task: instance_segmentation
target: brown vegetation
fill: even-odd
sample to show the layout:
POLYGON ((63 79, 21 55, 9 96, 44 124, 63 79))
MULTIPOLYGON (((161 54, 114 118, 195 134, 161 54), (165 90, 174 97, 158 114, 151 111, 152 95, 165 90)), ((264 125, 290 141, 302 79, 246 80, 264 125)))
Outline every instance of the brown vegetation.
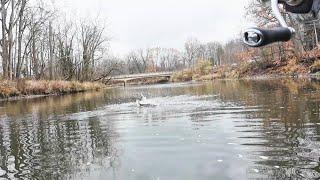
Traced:
POLYGON ((105 87, 106 86, 100 83, 83 82, 83 83, 75 81, 41 81, 23 80, 20 80, 16 81, 4 81, 0 82, 0 98, 6 98, 18 96, 39 95, 44 95, 65 94, 69 94, 73 93, 89 91, 94 90, 99 90, 105 87))
POLYGON ((319 74, 320 70, 320 60, 317 54, 320 54, 320 50, 315 49, 311 51, 306 51, 302 56, 302 58, 298 58, 294 55, 292 53, 288 53, 287 57, 280 60, 275 59, 264 58, 257 60, 251 60, 249 55, 245 56, 243 51, 238 57, 241 57, 241 61, 235 64, 231 65, 223 65, 215 67, 212 67, 209 61, 199 61, 195 69, 187 69, 183 71, 175 73, 172 79, 173 82, 179 82, 195 80, 198 81, 206 81, 214 79, 232 79, 253 77, 262 76, 293 76, 302 75, 319 74))
POLYGON ((172 82, 181 82, 195 80, 200 81, 204 81, 213 80, 212 72, 213 68, 211 61, 201 60, 197 62, 196 68, 192 68, 181 71, 174 74, 171 79, 172 82))
POLYGON ((316 73, 320 71, 320 60, 319 59, 315 61, 310 67, 310 72, 312 73, 316 73))

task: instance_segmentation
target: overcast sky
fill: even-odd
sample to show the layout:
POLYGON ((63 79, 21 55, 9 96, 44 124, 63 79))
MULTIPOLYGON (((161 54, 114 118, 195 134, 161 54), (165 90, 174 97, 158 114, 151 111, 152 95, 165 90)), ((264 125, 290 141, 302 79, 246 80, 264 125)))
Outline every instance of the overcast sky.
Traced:
POLYGON ((74 18, 82 17, 94 18, 98 17, 107 24, 109 35, 112 35, 111 47, 115 54, 122 55, 134 49, 153 47, 183 48, 184 42, 189 38, 196 38, 203 42, 216 41, 225 42, 239 35, 241 29, 248 25, 244 18, 245 6, 248 0, 54 0, 61 10, 65 11, 74 18))

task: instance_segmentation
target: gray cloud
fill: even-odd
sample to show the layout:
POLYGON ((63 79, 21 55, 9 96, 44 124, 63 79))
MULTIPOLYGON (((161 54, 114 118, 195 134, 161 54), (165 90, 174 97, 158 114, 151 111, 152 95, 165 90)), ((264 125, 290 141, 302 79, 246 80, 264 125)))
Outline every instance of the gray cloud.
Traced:
POLYGON ((56 0, 56 3, 69 14, 75 17, 85 17, 94 18, 98 16, 106 21, 109 26, 109 30, 113 38, 111 45, 112 49, 118 54, 122 54, 134 49, 152 47, 158 46, 165 47, 182 48, 184 43, 189 37, 193 37, 205 42, 210 41, 217 41, 224 42, 239 35, 240 31, 247 23, 244 18, 244 8, 248 0, 152 0, 56 0))

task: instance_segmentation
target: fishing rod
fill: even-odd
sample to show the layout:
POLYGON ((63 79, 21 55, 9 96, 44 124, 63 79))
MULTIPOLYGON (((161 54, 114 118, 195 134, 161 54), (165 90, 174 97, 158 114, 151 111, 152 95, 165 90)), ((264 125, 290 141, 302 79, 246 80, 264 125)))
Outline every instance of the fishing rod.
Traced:
POLYGON ((288 25, 280 11, 279 4, 283 4, 285 10, 292 13, 297 14, 307 14, 311 13, 315 18, 319 12, 320 6, 320 0, 272 0, 268 2, 266 0, 262 0, 263 3, 270 3, 271 8, 273 14, 281 26, 271 29, 266 29, 255 27, 246 29, 243 34, 243 40, 245 44, 251 47, 260 47, 276 42, 285 42, 290 40, 294 35, 296 31, 293 27, 288 26, 288 25))

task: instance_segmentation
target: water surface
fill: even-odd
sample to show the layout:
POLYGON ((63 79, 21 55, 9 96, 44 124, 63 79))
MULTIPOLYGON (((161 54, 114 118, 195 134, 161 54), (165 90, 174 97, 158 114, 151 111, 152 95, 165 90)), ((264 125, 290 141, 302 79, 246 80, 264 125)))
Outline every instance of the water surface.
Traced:
POLYGON ((118 88, 104 91, 57 97, 52 97, 12 102, 0 102, 0 178, 9 179, 17 178, 28 179, 129 179, 143 180, 206 179, 309 179, 320 178, 320 121, 319 117, 320 103, 320 86, 318 82, 286 80, 270 80, 218 81, 207 83, 193 83, 171 84, 118 88), (154 107, 137 107, 135 101, 141 92, 151 101, 159 105, 154 107))

